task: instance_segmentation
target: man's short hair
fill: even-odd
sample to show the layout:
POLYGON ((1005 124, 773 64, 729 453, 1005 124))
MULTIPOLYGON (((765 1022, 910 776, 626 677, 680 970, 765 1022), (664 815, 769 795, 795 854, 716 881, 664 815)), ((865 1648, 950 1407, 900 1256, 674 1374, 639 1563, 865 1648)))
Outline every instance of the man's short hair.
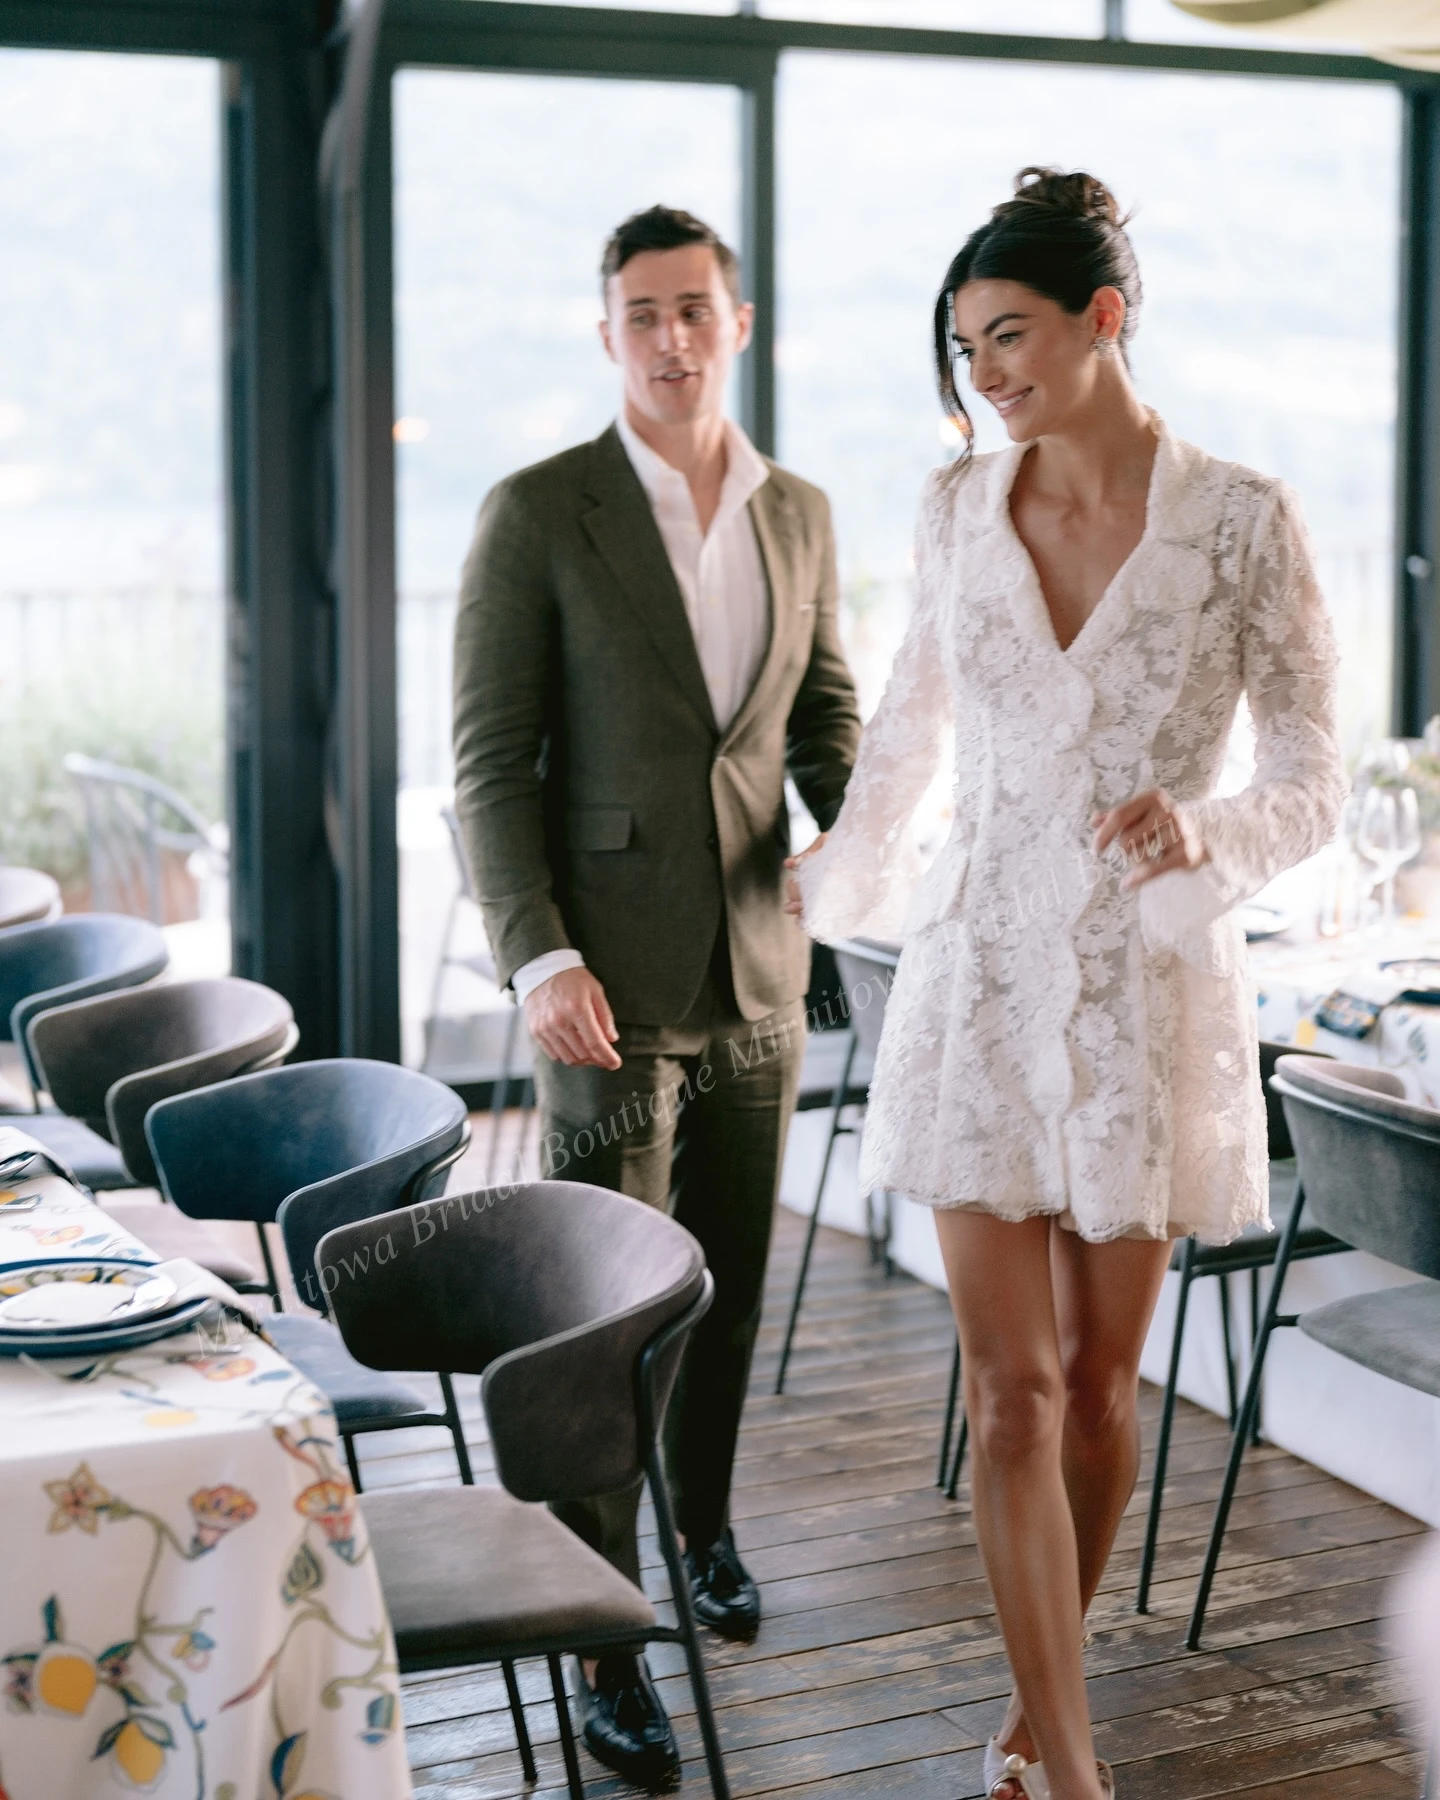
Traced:
POLYGON ((669 250, 696 244, 712 249, 721 275, 735 305, 741 305, 740 268, 738 257, 714 229, 687 211, 657 204, 626 219, 613 231, 604 248, 600 267, 602 296, 608 303, 608 282, 635 256, 644 252, 669 250))

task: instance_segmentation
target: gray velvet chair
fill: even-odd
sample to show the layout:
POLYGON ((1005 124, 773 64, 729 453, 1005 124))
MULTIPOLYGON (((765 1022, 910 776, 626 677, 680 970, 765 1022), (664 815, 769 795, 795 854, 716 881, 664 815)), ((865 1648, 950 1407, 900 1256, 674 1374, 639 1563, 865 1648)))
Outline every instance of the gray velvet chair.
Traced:
MULTIPOLYGON (((1209 1277, 1217 1279, 1229 1398, 1229 1421, 1233 1430, 1239 1417, 1235 1353, 1232 1341, 1229 1275, 1246 1272, 1250 1274, 1250 1342, 1257 1345, 1260 1334, 1259 1278, 1262 1270, 1274 1266, 1294 1203, 1299 1173, 1281 1101, 1270 1085, 1279 1058, 1304 1056, 1331 1062, 1325 1053, 1296 1051, 1293 1047, 1262 1040, 1259 1047, 1261 1081, 1267 1109, 1271 1230, 1252 1227, 1230 1245, 1202 1245, 1194 1236, 1175 1243, 1170 1264, 1180 1277, 1177 1303, 1136 1598, 1136 1612, 1146 1613, 1153 1573, 1189 1300, 1195 1281, 1209 1277)), ((1349 1247, 1314 1222, 1297 1231, 1290 1253, 1290 1262, 1331 1255, 1349 1247)), ((1259 1400, 1251 1423, 1251 1442, 1259 1440, 1259 1400)))
MULTIPOLYGON (((888 994, 900 956, 898 947, 856 938, 836 943, 832 948, 848 1011, 848 1042, 842 1069, 831 1094, 829 1127, 782 1345, 774 1391, 782 1394, 806 1286, 834 1145, 839 1136, 852 1134, 857 1128, 842 1122, 845 1107, 866 1104, 870 1076, 879 1044, 888 994)), ((874 1196, 866 1195, 867 1231, 873 1261, 883 1259, 889 1275, 890 1195, 884 1194, 884 1220, 877 1225, 873 1212, 874 1196)))
MULTIPOLYGON (((363 1059, 329 1059, 293 1065, 247 1075, 157 1102, 146 1116, 146 1135, 166 1197, 192 1218, 253 1221, 277 1309, 281 1301, 264 1225, 277 1221, 301 1300, 325 1312, 328 1297, 314 1275, 313 1246, 330 1227, 383 1214, 442 1190, 448 1171, 470 1141, 465 1107, 453 1091, 417 1071, 363 1059)), ((277 1310, 265 1328, 283 1354, 325 1393, 334 1407, 354 1487, 362 1485, 353 1439, 373 1432, 441 1425, 451 1433, 463 1482, 472 1480, 464 1433, 448 1372, 441 1375, 444 1410, 436 1411, 414 1387, 356 1364, 329 1318, 277 1310)))
MULTIPOLYGON (((684 1646, 713 1793, 722 1800, 729 1793, 656 1436, 687 1335, 710 1303, 711 1283, 698 1243, 666 1215, 617 1193, 570 1182, 541 1182, 450 1197, 331 1232, 320 1241, 315 1262, 348 1348, 360 1361, 382 1369, 442 1368, 478 1375, 501 1488, 407 1489, 367 1494, 362 1503, 403 1670, 408 1673, 543 1656, 549 1667, 570 1793, 583 1795, 559 1658, 565 1651, 635 1648, 658 1639, 684 1646), (647 1474, 678 1624, 662 1627, 648 1598, 536 1502, 558 1502, 625 1489, 647 1474)), ((520 1747, 527 1781, 535 1770, 522 1729, 520 1747)))
MULTIPOLYGON (((31 1133, 62 1157, 84 1185, 101 1192, 160 1185, 143 1128, 145 1114, 157 1100, 284 1061, 299 1042, 292 1011, 284 997, 257 983, 226 977, 147 986, 70 1003, 37 1015, 27 1028, 30 1048, 44 1086, 60 1113, 38 1115, 30 1124, 31 1133)), ((202 1224, 173 1207, 106 1197, 106 1210, 163 1257, 186 1256, 244 1292, 271 1292, 252 1262, 232 1251, 202 1224)))
POLYGON ((168 963, 168 950, 161 930, 148 921, 119 914, 73 914, 38 923, 17 926, 0 933, 0 1038, 16 1042, 39 1110, 40 1077, 29 1048, 27 1027, 32 1019, 49 1008, 107 992, 137 987, 163 972, 168 963))
POLYGON ((61 1153, 91 1188, 152 1187, 159 1183, 143 1130, 144 1115, 157 1100, 285 1059, 299 1040, 291 1009, 284 997, 259 984, 228 976, 144 987, 69 1003, 38 1014, 28 1025, 28 1045, 43 1086, 64 1118, 41 1114, 33 1132, 61 1153))
POLYGON ((1427 1394, 1440 1394, 1440 1111, 1405 1100, 1403 1083, 1389 1071, 1288 1055, 1279 1058, 1271 1086, 1281 1099, 1298 1166, 1297 1192, 1282 1239, 1187 1635, 1188 1648, 1198 1648, 1234 1491, 1258 1402, 1266 1352, 1275 1329, 1293 1327, 1359 1365, 1427 1394), (1412 1286, 1390 1287, 1285 1316, 1279 1311, 1284 1283, 1304 1220, 1349 1247, 1367 1252, 1425 1279, 1412 1286))

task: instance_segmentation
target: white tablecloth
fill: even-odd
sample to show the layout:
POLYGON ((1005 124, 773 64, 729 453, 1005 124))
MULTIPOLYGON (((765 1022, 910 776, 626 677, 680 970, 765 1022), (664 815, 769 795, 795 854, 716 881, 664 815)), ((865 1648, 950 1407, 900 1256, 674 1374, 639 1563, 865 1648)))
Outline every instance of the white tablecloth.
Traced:
MULTIPOLYGON (((5 1523, 5 1575, 0 1587, 0 1660, 7 1700, 0 1714, 0 1791, 11 1800, 82 1800, 134 1790, 181 1800, 398 1800, 410 1795, 393 1644, 376 1572, 327 1402, 261 1338, 231 1323, 226 1341, 192 1332, 111 1357, 25 1363, 0 1358, 0 1517, 5 1523)), ((0 1188, 0 1259, 41 1260, 58 1253, 154 1258, 65 1183, 49 1175, 0 1188), (42 1210, 4 1216, 7 1199, 41 1191, 42 1210)))

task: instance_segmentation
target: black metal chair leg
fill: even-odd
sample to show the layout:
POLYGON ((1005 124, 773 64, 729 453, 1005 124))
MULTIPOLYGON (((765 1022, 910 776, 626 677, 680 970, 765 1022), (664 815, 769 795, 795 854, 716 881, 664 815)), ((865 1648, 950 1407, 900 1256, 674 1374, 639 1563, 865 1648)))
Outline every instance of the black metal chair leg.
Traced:
POLYGON ((573 1800, 584 1800, 584 1791, 571 1724, 568 1701, 559 1656, 551 1653, 547 1658, 569 1792, 573 1800))
POLYGON ((342 1441, 353 1490, 358 1495, 362 1490, 360 1471, 353 1436, 342 1433, 342 1441))
POLYGON ((473 1485, 474 1479, 462 1422, 454 1390, 452 1378, 449 1373, 440 1372, 439 1379, 444 1399, 444 1411, 456 1453, 462 1484, 473 1485))
POLYGON ((1195 1238, 1189 1237, 1182 1255, 1176 1315, 1159 1431, 1156 1446, 1156 1456, 1136 1601, 1136 1612, 1146 1613, 1158 1539, 1158 1532, 1177 1394, 1178 1377, 1190 1293, 1194 1279, 1194 1267, 1197 1250, 1195 1238))
POLYGON ((957 1335, 952 1359, 943 1424, 936 1485, 943 1490, 946 1485, 950 1451, 959 1390, 960 1368, 960 1347, 957 1335))
POLYGON ((1291 1260, 1303 1210, 1303 1190, 1297 1187, 1294 1204, 1277 1252, 1271 1288, 1254 1351, 1239 1418, 1232 1436, 1231 1450, 1186 1638, 1187 1649, 1198 1650, 1207 1607, 1243 1456, 1254 1423, 1265 1360, 1271 1336, 1279 1323, 1294 1323, 1279 1319, 1279 1304, 1286 1274, 1291 1260))
POLYGON ((1234 1351, 1228 1274, 1221 1273, 1217 1278, 1223 1349, 1226 1369, 1228 1404, 1228 1419, 1233 1431, 1237 1416, 1239 1400, 1237 1388, 1236 1360, 1234 1351))
POLYGON ((257 1220, 255 1226, 261 1253, 265 1275, 265 1286, 263 1291, 267 1293, 275 1311, 283 1311, 279 1282, 265 1224, 257 1220))
POLYGON ((809 1221, 781 1352, 774 1391, 777 1396, 782 1393, 820 1217, 821 1207, 835 1140, 839 1134, 840 1120, 849 1086, 858 1040, 852 1028, 842 1076, 836 1089, 829 1130, 813 1208, 809 1221))
POLYGON ((522 1701, 513 1661, 509 1659, 502 1659, 502 1668, 512 1719, 514 1725, 524 1781, 534 1784, 538 1777, 522 1701))
MULTIPOLYGON (((1252 1357, 1259 1336, 1260 1318, 1260 1290, 1261 1270, 1257 1267, 1250 1270, 1250 1348, 1252 1357)), ((1258 1446, 1261 1441, 1261 1403, 1257 1401, 1251 1440, 1252 1445, 1258 1446)))
POLYGON ((654 1450, 647 1459, 647 1473, 658 1538, 669 1576, 672 1602, 684 1648, 712 1793, 715 1800, 731 1800, 694 1613, 689 1581, 681 1559, 670 1497, 654 1450))
POLYGON ((959 1478, 968 1441, 968 1417, 962 1407, 959 1427, 950 1477, 945 1489, 946 1497, 952 1501, 957 1498, 959 1478))

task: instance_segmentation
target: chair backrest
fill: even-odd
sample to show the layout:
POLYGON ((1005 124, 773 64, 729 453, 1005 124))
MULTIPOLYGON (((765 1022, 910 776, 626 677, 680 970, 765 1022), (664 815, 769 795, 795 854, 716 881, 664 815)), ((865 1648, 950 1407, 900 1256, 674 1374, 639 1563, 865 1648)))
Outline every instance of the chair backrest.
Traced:
POLYGON ((63 758, 63 765, 80 790, 85 815, 92 903, 98 907, 139 914, 158 924, 164 921, 164 885, 162 851, 183 854, 201 851, 223 869, 226 860, 216 843, 211 825, 183 795, 142 771, 73 753, 63 758))
POLYGON ((101 996, 46 1010, 31 1022, 28 1035, 45 1087, 58 1108, 116 1142, 132 1176, 142 1185, 155 1185, 158 1179, 144 1134, 145 1112, 160 1099, 227 1079, 253 1067, 282 1048, 292 1033, 293 1013, 284 997, 262 985, 230 976, 150 986, 101 996))
POLYGON ((150 1109, 144 1126, 164 1193, 195 1218, 279 1221, 292 1274, 307 1304, 323 1304, 314 1273, 314 1246, 332 1226, 393 1209, 419 1196, 430 1173, 465 1139, 466 1107, 452 1089, 414 1070, 361 1059, 330 1059, 265 1070, 161 1101, 150 1109))
MULTIPOLYGON (((620 1194, 583 1184, 549 1181, 446 1197, 332 1232, 320 1241, 315 1260, 347 1347, 360 1361, 376 1368, 478 1373, 497 1469, 506 1488, 520 1499, 556 1501, 621 1490, 640 1476, 646 1457, 637 1367, 647 1343, 698 1300, 707 1282, 703 1253, 693 1237, 665 1214, 620 1194)), ((662 1416, 683 1346, 676 1341, 655 1371, 654 1418, 662 1416)))
POLYGON ((40 1080, 26 1030, 33 1017, 50 1007, 120 989, 136 987, 160 974, 168 964, 168 951, 162 932, 148 921, 124 915, 74 914, 0 933, 0 1034, 17 1042, 31 1082, 38 1088, 40 1080))
POLYGON ((900 955, 898 947, 863 938, 835 942, 832 947, 847 1006, 860 1047, 873 1056, 879 1045, 888 995, 900 955))
POLYGON ((39 870, 14 866, 0 866, 0 929, 46 920, 58 915, 61 910, 61 896, 58 883, 49 875, 39 870))
POLYGON ((1335 1060, 1326 1052, 1297 1049, 1292 1046, 1261 1039, 1259 1044, 1260 1078, 1266 1104, 1269 1160, 1281 1161, 1293 1158, 1294 1152, 1281 1098, 1270 1085, 1279 1058, 1283 1056, 1310 1057, 1328 1061, 1335 1060))
POLYGON ((1297 1158, 1308 1220, 1349 1244, 1423 1276, 1440 1280, 1440 1111, 1405 1100, 1403 1082, 1386 1070, 1284 1055, 1279 1061, 1272 1084, 1282 1099, 1297 1158))

